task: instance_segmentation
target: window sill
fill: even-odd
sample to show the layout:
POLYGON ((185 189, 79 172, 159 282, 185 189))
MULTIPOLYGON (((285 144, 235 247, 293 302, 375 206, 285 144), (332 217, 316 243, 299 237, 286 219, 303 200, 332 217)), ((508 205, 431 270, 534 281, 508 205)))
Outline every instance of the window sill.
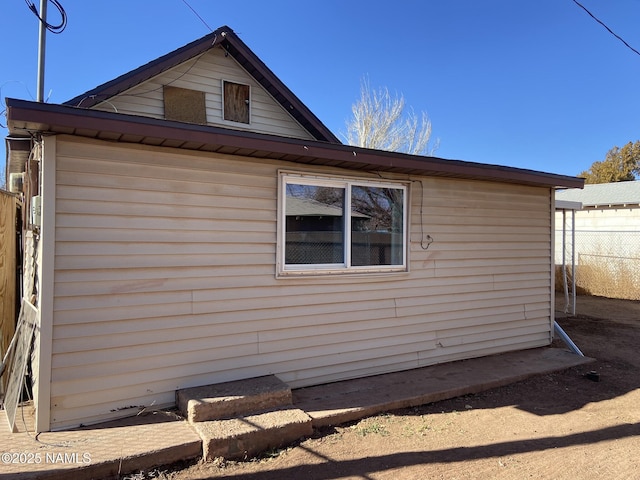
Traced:
POLYGON ((360 270, 356 269, 343 269, 339 270, 335 269, 321 270, 292 270, 278 271, 276 274, 276 279, 307 278, 352 278, 375 277, 379 278, 384 277, 396 277, 400 275, 405 275, 409 273, 407 267, 400 267, 391 269, 364 269, 360 270))

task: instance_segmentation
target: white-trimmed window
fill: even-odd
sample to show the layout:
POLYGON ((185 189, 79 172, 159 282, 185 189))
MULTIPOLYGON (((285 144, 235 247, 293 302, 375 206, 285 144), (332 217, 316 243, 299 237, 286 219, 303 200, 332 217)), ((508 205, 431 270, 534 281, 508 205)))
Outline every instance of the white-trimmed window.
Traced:
POLYGON ((401 271, 405 271, 407 264, 407 184, 401 183, 281 172, 279 190, 280 199, 278 253, 278 271, 279 275, 401 271))

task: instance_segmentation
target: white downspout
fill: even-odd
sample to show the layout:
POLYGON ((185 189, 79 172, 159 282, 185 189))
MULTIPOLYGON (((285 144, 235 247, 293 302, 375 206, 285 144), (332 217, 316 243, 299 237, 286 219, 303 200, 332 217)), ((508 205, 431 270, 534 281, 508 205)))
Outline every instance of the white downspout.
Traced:
POLYGON ((568 284, 566 264, 566 209, 562 209, 562 220, 563 224, 562 229, 562 267, 563 285, 565 300, 564 313, 567 313, 569 308, 569 303, 568 284))

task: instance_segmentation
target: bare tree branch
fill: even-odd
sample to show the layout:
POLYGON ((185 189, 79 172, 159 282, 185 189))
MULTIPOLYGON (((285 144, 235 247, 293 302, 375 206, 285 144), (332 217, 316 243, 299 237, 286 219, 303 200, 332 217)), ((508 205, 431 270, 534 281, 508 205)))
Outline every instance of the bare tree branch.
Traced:
POLYGON ((353 118, 347 122, 347 132, 345 138, 348 144, 372 149, 403 152, 418 155, 433 155, 439 144, 437 140, 434 145, 430 145, 432 129, 431 123, 425 111, 418 117, 411 108, 405 112, 405 100, 402 94, 392 96, 387 88, 371 89, 368 79, 364 78, 361 82, 361 94, 359 100, 352 105, 353 118))

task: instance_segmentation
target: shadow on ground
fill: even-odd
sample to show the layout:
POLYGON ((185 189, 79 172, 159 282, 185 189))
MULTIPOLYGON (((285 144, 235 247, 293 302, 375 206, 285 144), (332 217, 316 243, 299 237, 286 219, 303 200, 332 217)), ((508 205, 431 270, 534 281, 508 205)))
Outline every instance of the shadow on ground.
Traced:
MULTIPOLYGON (((472 395, 468 395, 407 410, 407 414, 422 414, 445 411, 462 411, 470 405, 474 408, 493 408, 503 406, 515 406, 520 409, 538 415, 555 415, 577 410, 589 403, 603 401, 618 397, 640 388, 640 355, 636 352, 640 343, 640 319, 636 325, 580 315, 582 316, 558 320, 560 324, 586 356, 595 358, 597 362, 554 373, 535 377, 510 385, 472 395), (596 372, 598 381, 591 380, 587 374, 592 371, 596 372)), ((562 347, 559 341, 554 341, 555 346, 562 347)))
MULTIPOLYGON (((416 452, 403 452, 379 456, 374 458, 368 457, 334 462, 329 458, 319 457, 326 463, 300 465, 269 471, 238 473, 230 473, 223 475, 226 480, 280 480, 286 478, 312 480, 319 480, 351 477, 370 480, 369 474, 411 466, 432 464, 453 463, 492 458, 498 458, 531 452, 537 452, 580 445, 586 445, 640 435, 640 423, 621 425, 558 437, 550 437, 495 443, 481 446, 454 448, 416 452)), ((316 452, 308 450, 311 455, 318 456, 316 452)), ((193 476, 194 480, 198 478, 209 478, 193 476)))

